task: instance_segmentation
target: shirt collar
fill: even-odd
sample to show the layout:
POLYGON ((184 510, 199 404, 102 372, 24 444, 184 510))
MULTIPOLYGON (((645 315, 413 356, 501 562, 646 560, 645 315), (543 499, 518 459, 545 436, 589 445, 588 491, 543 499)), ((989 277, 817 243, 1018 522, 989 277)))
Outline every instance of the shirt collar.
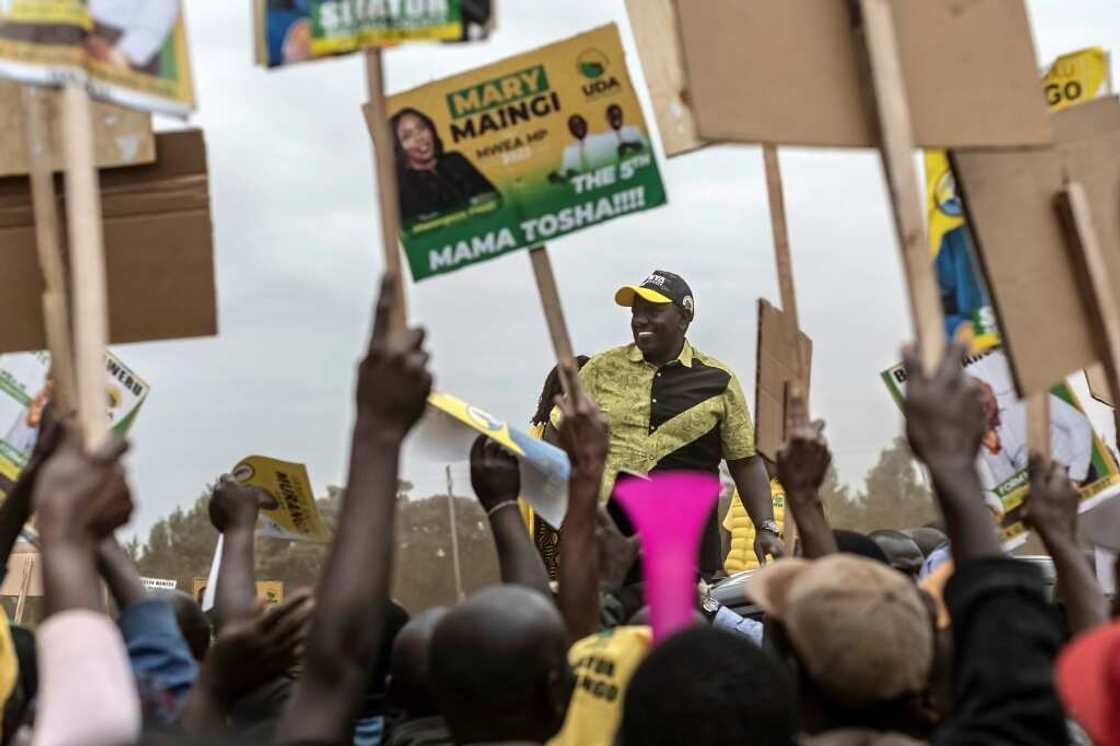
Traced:
MULTIPOLYGON (((676 361, 681 363, 685 368, 691 368, 694 357, 694 349, 686 338, 683 345, 681 352, 676 361)), ((631 343, 629 347, 628 358, 631 362, 638 363, 645 362, 644 355, 635 343, 631 343)))

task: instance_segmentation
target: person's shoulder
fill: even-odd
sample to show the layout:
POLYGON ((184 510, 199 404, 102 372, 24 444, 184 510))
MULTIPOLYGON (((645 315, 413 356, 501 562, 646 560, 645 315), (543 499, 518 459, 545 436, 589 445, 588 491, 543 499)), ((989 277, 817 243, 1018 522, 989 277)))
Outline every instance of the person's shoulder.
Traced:
POLYGON ((446 150, 442 155, 442 159, 445 164, 453 164, 455 165, 466 164, 470 165, 470 162, 461 152, 453 150, 446 150))
POLYGON ((705 353, 693 347, 693 360, 705 366, 721 370, 729 374, 733 378, 737 378, 732 368, 721 360, 711 355, 705 353))
POLYGON ((593 370, 605 366, 612 366, 629 360, 634 345, 631 343, 609 348, 590 357, 583 369, 586 370, 589 368, 593 370))

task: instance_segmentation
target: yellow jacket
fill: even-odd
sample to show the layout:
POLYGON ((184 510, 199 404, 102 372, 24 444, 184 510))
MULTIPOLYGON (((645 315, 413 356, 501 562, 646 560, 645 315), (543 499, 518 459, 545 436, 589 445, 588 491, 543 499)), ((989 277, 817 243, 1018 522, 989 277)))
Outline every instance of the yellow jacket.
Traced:
MULTIPOLYGON (((733 494, 729 508, 722 526, 731 533, 730 549, 724 563, 724 570, 729 574, 755 568, 759 566, 754 550, 756 532, 737 490, 733 494)), ((784 490, 776 478, 770 482, 775 520, 781 531, 784 527, 784 490)))

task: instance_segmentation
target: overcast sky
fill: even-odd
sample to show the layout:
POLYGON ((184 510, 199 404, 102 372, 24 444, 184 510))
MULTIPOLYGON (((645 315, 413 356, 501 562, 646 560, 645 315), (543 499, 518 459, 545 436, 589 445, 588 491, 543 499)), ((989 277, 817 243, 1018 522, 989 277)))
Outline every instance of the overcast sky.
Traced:
MULTIPOLYGON (((153 386, 133 432, 132 471, 139 507, 131 526, 146 538, 150 524, 199 495, 205 484, 250 453, 305 462, 318 493, 344 481, 351 421, 354 367, 367 335, 381 252, 370 143, 359 107, 366 99, 363 65, 359 55, 268 72, 251 64, 250 2, 186 2, 199 107, 190 125, 204 128, 209 149, 220 330, 217 338, 118 346, 115 351, 153 386)), ((761 156, 757 147, 721 146, 660 162, 669 205, 557 240, 550 248, 575 349, 588 354, 629 340, 628 315, 611 301, 617 285, 639 281, 655 267, 683 274, 695 291, 698 313, 690 337, 699 348, 729 363, 753 393, 757 297, 778 300, 761 156)), ((877 374, 897 360, 899 346, 912 335, 878 157, 872 151, 781 150, 801 324, 815 342, 813 414, 824 417, 842 480, 859 484, 881 448, 900 432, 900 416, 877 374)), ((408 288, 412 319, 428 327, 438 386, 514 423, 526 423, 553 357, 526 255, 520 252, 408 288)), ((386 53, 388 91, 400 91, 609 23, 618 22, 649 126, 655 128, 622 0, 499 0, 496 32, 488 42, 458 46, 417 45, 386 53)), ((1062 52, 1092 45, 1120 49, 1120 4, 1113 0, 1028 0, 1040 65, 1062 52)), ((403 473, 425 495, 443 488, 442 468, 412 451, 403 473)), ((1112 437, 1110 413, 1089 403, 1097 427, 1112 437)), ((469 488, 459 468, 457 491, 469 488)), ((160 129, 183 126, 161 119, 160 129)))

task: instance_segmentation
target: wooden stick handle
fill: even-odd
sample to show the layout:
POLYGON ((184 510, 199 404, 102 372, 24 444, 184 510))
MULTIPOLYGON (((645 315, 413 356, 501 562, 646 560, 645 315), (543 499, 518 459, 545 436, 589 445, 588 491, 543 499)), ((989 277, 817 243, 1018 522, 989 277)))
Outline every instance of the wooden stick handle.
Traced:
POLYGON ((78 399, 78 418, 87 451, 96 448, 108 432, 105 380, 105 349, 108 337, 107 290, 98 175, 94 159, 94 147, 90 99, 85 87, 70 85, 64 89, 64 127, 63 136, 66 170, 67 210, 74 304, 74 354, 78 399))
POLYGON ((1120 402, 1120 305, 1116 300, 1116 292, 1102 246, 1096 232, 1089 200, 1081 182, 1070 181, 1057 196, 1056 200, 1075 268, 1080 276, 1085 293, 1089 299, 1087 306, 1093 313, 1094 336, 1099 340, 1100 361, 1105 371, 1113 403, 1120 402))
POLYGON ((50 146, 47 134, 46 104, 43 89, 26 85, 22 90, 26 144, 39 264, 44 282, 42 304, 47 342, 51 355, 53 384, 52 403, 58 413, 68 413, 76 404, 75 386, 66 270, 60 234, 57 198, 54 187, 50 146))
POLYGON ((916 327, 920 357, 927 372, 935 370, 945 349, 945 331, 939 291, 930 256, 924 216, 924 204, 914 157, 913 129, 889 0, 849 0, 853 21, 853 35, 861 52, 860 61, 863 75, 870 93, 867 103, 873 129, 878 131, 879 147, 886 176, 897 238, 899 242, 908 286, 911 311, 916 327))
POLYGON ((574 369, 575 363, 569 334, 548 252, 545 244, 529 249, 529 254, 538 290, 556 358, 561 382, 565 394, 570 394, 570 383, 565 373, 566 366, 574 369))
POLYGON ((399 198, 393 141, 384 89, 382 48, 370 48, 365 51, 365 65, 369 100, 372 112, 368 122, 374 142, 374 155, 378 192, 384 268, 386 274, 396 275, 400 281, 400 288, 391 318, 391 328, 397 331, 404 330, 407 317, 407 304, 402 272, 400 249, 399 198))
POLYGON ((788 397, 807 400, 809 386, 808 365, 802 350, 798 310, 794 286, 791 255, 780 165, 776 145, 764 144, 762 148, 770 214, 774 244, 779 291, 785 325, 786 344, 791 346, 794 352, 794 376, 788 397))
POLYGON ((1028 447, 1030 451, 1040 454, 1043 458, 1049 461, 1051 457, 1051 423, 1049 402, 1050 392, 1042 392, 1029 397, 1027 402, 1028 410, 1028 447))

